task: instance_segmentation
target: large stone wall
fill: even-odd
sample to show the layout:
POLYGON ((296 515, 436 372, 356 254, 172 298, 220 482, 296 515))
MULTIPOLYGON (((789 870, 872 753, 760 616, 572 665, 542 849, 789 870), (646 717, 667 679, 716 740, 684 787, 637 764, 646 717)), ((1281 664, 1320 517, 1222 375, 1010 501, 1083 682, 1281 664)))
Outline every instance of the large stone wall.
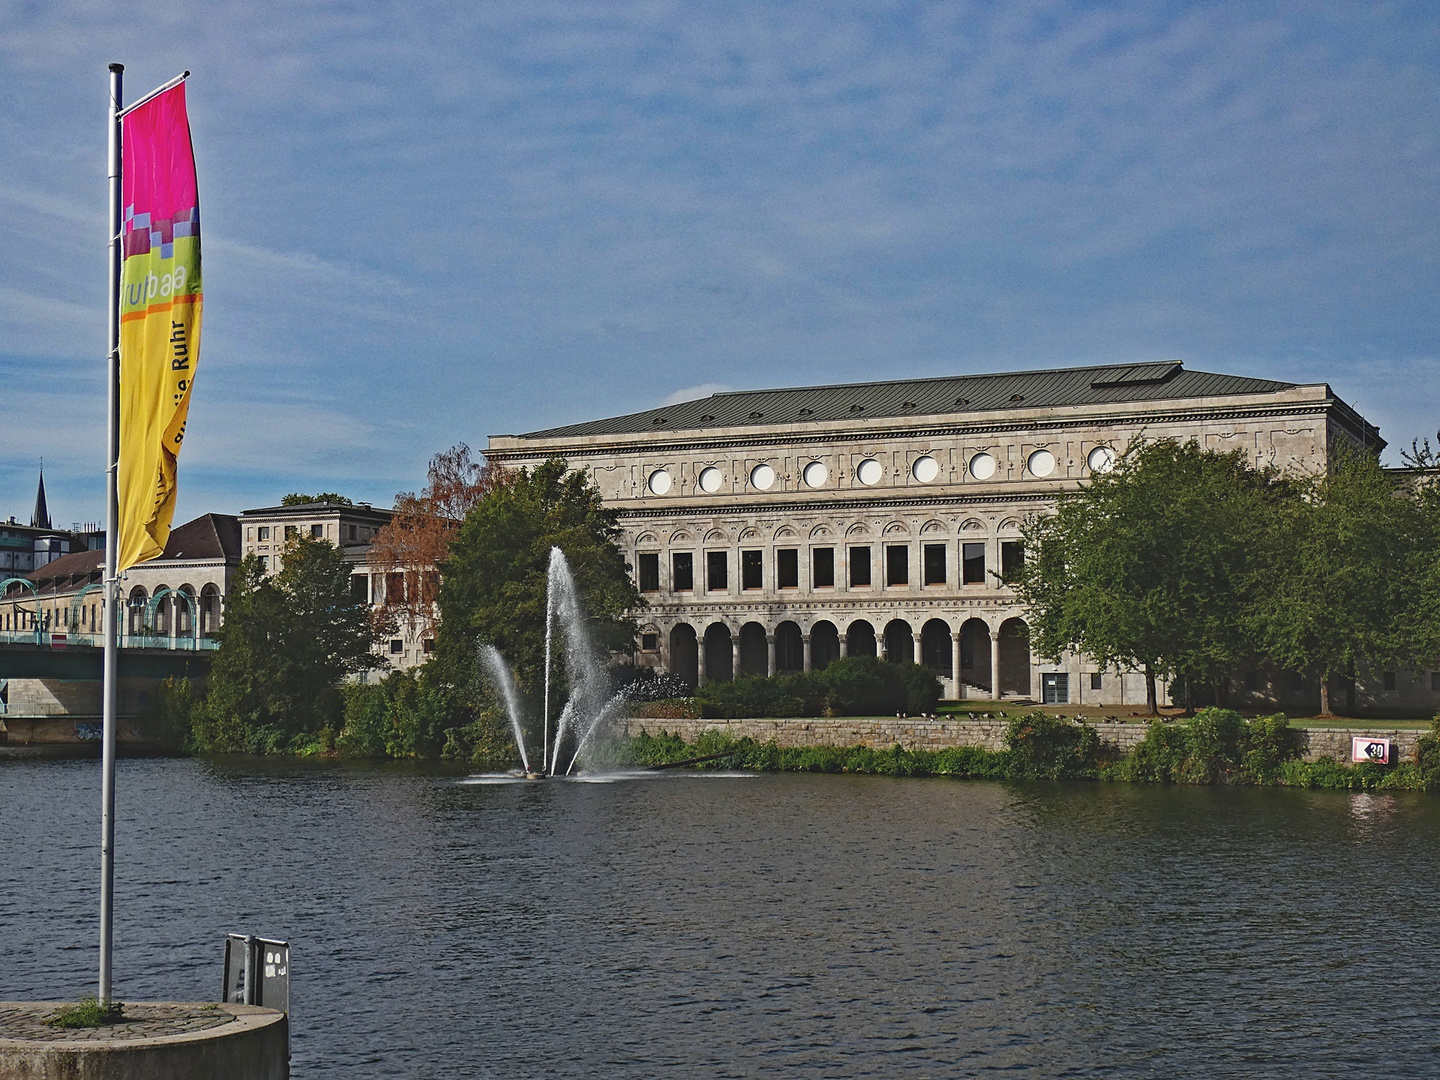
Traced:
MULTIPOLYGON (((91 718, 101 716, 103 683, 97 679, 18 678, 7 680, 7 704, 0 708, 0 719, 11 720, 23 718, 66 717, 91 718)), ((123 678, 118 681, 117 710, 120 715, 133 716, 152 700, 164 680, 157 678, 123 678)))
MULTIPOLYGON (((847 718, 629 720, 626 734, 669 732, 692 742, 704 731, 717 730, 737 739, 748 737, 762 743, 773 739, 780 747, 833 746, 902 747, 908 750, 939 750, 957 747, 978 747, 990 750, 1003 750, 1004 719, 939 719, 872 717, 847 718)), ((1414 760, 1421 731, 1386 729, 1362 730, 1347 728, 1296 728, 1302 760, 1312 761, 1324 758, 1347 762, 1351 760, 1351 738, 1355 736, 1390 740, 1398 760, 1414 760)), ((1101 723, 1094 724, 1103 742, 1127 753, 1144 738, 1148 725, 1139 723, 1101 723)))

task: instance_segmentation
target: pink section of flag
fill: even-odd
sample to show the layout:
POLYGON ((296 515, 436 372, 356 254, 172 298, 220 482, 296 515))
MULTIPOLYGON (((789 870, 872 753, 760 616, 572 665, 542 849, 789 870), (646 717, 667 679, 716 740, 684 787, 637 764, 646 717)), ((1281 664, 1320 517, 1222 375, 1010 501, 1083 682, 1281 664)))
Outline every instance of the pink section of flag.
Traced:
POLYGON ((152 247, 172 243, 175 237, 198 233, 198 203, 194 160, 187 118, 185 87, 183 82, 124 116, 123 162, 124 256, 147 253, 152 247))

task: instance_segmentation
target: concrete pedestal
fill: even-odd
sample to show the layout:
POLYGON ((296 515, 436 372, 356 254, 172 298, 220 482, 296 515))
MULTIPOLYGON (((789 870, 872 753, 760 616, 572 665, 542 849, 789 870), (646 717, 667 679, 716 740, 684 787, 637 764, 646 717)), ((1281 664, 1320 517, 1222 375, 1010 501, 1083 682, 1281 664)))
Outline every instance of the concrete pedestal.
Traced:
POLYGON ((62 1007, 62 1003, 0 1002, 0 1080, 195 1080, 288 1080, 288 1019, 285 1014, 261 1007, 233 1004, 155 1002, 126 1004, 124 1020, 97 1028, 63 1029, 48 1027, 44 1021, 62 1007))

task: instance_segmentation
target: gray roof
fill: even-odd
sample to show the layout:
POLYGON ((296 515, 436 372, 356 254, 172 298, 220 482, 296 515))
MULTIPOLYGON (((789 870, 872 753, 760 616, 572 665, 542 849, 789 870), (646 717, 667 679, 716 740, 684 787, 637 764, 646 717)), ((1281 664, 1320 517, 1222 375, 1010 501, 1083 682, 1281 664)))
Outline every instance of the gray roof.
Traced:
POLYGON ((554 438, 832 421, 847 419, 948 415, 1005 410, 1274 393, 1295 387, 1294 383, 1185 370, 1179 360, 1157 362, 793 388, 728 392, 643 412, 527 433, 519 438, 554 438))
POLYGON ((382 508, 376 508, 368 503, 304 502, 243 510, 241 516, 261 515, 268 516, 314 516, 335 513, 363 517, 368 516, 386 520, 393 516, 393 510, 382 508))

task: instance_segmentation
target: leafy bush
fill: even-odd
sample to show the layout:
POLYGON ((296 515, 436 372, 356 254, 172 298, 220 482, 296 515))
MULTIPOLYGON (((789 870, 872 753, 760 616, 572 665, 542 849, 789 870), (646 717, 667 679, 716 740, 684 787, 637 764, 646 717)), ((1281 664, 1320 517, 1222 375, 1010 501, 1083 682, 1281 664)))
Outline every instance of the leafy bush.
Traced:
POLYGON ((1053 779, 1095 777, 1100 745, 1099 735, 1093 728, 1058 717, 1036 712, 1022 715, 1007 721, 1004 738, 1010 763, 1009 775, 1019 778, 1044 778, 1053 779))
POLYGON ((353 757, 432 758, 440 755, 447 741, 447 730, 456 725, 448 699, 444 694, 426 685, 412 671, 394 671, 377 684, 350 684, 343 687, 343 723, 336 745, 343 755, 353 757))
POLYGON ((1179 782, 1199 784, 1214 784, 1222 782, 1238 769, 1242 754, 1241 743, 1247 741, 1247 727, 1243 718, 1236 711, 1218 708, 1204 708, 1185 724, 1189 752, 1176 778, 1179 782))
POLYGON ((191 679, 171 676, 163 681, 150 701, 137 715, 137 724, 144 739, 166 750, 179 751, 190 749, 193 738, 192 728, 194 715, 202 700, 191 679))
POLYGON ((856 656, 839 658, 818 674, 826 690, 826 700, 830 714, 840 716, 892 714, 905 708, 905 689, 895 666, 875 657, 856 656))
POLYGON ((1157 719, 1150 722, 1144 739, 1125 757, 1104 774, 1108 778, 1124 781, 1162 783, 1170 783, 1181 770, 1188 754, 1189 743, 1186 728, 1157 719))
POLYGON ((905 712, 910 715, 922 715, 931 713, 939 702, 943 689, 939 680, 930 669, 922 665, 909 663, 896 666, 905 697, 905 712))
POLYGON ((1242 774, 1253 783, 1270 784, 1275 782, 1283 765, 1299 755, 1293 732, 1284 713, 1271 716, 1256 717, 1248 721, 1246 745, 1242 761, 1242 774))
POLYGON ((1008 755, 973 747, 947 749, 943 751, 906 750, 898 746, 882 749, 859 746, 815 746, 782 748, 773 740, 761 743, 749 738, 736 739, 724 732, 712 729, 701 733, 694 743, 687 743, 677 735, 664 733, 657 736, 642 732, 617 749, 619 760, 642 766, 658 765, 721 754, 725 756, 696 764, 699 769, 743 768, 748 770, 901 776, 949 776, 999 779, 1009 776, 1012 770, 1008 755))
POLYGON ((1440 713, 1432 719, 1431 730, 1418 740, 1415 767, 1417 789, 1427 791, 1440 791, 1440 713))
MULTIPOLYGON (((503 769, 520 765, 522 760, 507 716, 496 708, 480 709, 468 722, 448 727, 443 732, 444 742, 439 755, 443 759, 463 762, 473 767, 485 769, 503 769)), ((531 749, 531 767, 538 767, 537 749, 531 749)))
POLYGON ((1239 783, 1285 783, 1284 776, 1298 776, 1294 769, 1287 773, 1283 769, 1298 753, 1288 721, 1283 715, 1260 717, 1247 721, 1232 709, 1204 708, 1186 722, 1171 724, 1156 720, 1151 723, 1144 739, 1129 756, 1105 772, 1108 779, 1146 782, 1204 784, 1239 783))
POLYGON ((697 690, 695 695, 703 718, 743 718, 813 716, 887 715, 903 712, 916 715, 933 711, 942 691, 939 681, 927 668, 912 664, 892 664, 874 657, 846 657, 832 663, 821 672, 781 674, 773 677, 743 676, 730 682, 709 682, 697 690))

